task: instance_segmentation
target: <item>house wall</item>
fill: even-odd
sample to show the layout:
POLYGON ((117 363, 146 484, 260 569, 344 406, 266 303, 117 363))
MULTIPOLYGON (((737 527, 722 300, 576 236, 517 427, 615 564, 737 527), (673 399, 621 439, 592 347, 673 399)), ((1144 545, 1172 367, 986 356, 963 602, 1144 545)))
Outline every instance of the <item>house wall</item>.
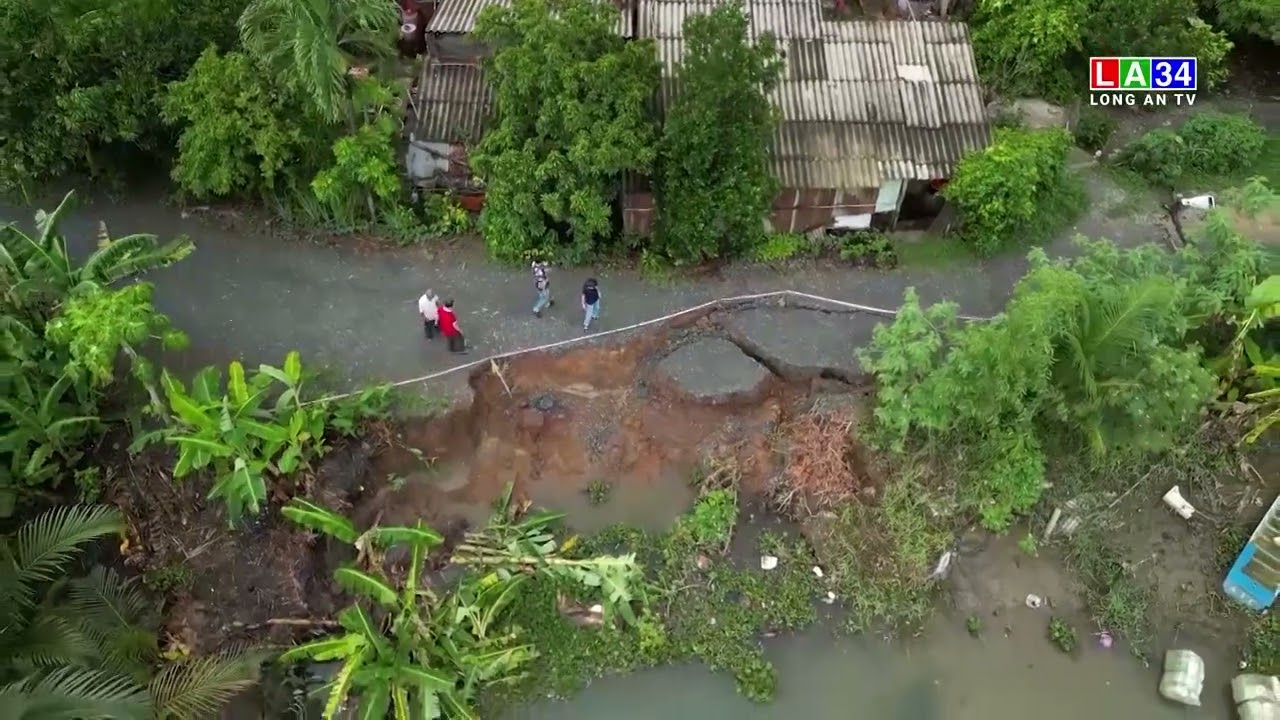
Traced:
MULTIPOLYGON (((832 225, 837 215, 870 214, 874 212, 878 189, 866 188, 855 191, 842 191, 831 189, 813 189, 785 188, 776 196, 772 206, 769 221, 774 230, 781 233, 801 233, 818 228, 824 228, 832 225)), ((643 235, 651 232, 656 218, 656 207, 653 195, 647 192, 631 192, 622 195, 623 232, 643 235)))
POLYGON ((410 179, 417 185, 425 187, 445 188, 458 192, 474 192, 478 188, 470 170, 467 147, 460 144, 415 140, 410 143, 407 163, 410 179))
POLYGON ((771 225, 777 233, 803 233, 811 230, 830 226, 837 215, 854 215, 874 212, 878 188, 864 188, 852 191, 829 189, 784 188, 775 198, 770 218, 771 225))

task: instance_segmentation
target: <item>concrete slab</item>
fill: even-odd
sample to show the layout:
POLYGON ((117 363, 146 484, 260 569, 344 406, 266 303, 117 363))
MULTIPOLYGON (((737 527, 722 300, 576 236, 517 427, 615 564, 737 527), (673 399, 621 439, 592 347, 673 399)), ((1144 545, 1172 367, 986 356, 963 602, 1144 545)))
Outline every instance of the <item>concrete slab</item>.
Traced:
POLYGON ((854 356, 855 350, 868 345, 877 322, 888 322, 889 318, 863 313, 824 311, 793 307, 772 306, 749 309, 727 315, 724 324, 731 333, 759 351, 762 357, 779 364, 779 369, 785 372, 798 372, 817 375, 825 371, 850 379, 863 372, 854 356))
POLYGON ((767 368, 745 354, 738 346, 726 339, 715 337, 708 337, 683 345, 659 362, 658 372, 670 379, 682 391, 696 398, 712 401, 754 392, 771 374, 767 368))

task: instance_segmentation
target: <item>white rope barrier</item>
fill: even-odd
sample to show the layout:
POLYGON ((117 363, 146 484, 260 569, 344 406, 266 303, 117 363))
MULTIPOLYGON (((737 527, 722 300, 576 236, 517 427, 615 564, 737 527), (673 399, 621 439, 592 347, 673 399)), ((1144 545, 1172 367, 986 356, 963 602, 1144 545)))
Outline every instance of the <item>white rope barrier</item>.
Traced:
MULTIPOLYGON (((781 290, 762 293, 724 297, 709 301, 671 313, 625 326, 545 344, 500 353, 413 378, 383 384, 378 386, 396 388, 429 381, 488 363, 536 352, 541 352, 588 342, 593 342, 606 337, 664 323, 677 318, 722 306, 766 299, 791 296, 861 312, 895 318, 898 311, 839 300, 794 290, 781 290)), ((303 404, 307 405, 345 399, 359 395, 363 390, 329 395, 303 404)), ((959 315, 959 319, 968 322, 977 322, 991 320, 986 317, 959 315)))

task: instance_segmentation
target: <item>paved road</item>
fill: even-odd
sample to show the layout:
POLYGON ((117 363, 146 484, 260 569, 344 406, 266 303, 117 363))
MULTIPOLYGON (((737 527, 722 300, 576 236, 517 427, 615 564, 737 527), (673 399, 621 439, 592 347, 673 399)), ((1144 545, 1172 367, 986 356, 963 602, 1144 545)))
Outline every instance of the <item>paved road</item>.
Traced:
MULTIPOLYGON (((543 320, 531 317, 532 287, 527 270, 499 267, 485 261, 480 247, 455 248, 437 255, 423 249, 372 251, 280 240, 254 230, 232 231, 198 213, 190 217, 152 197, 116 202, 103 199, 85 203, 65 222, 64 231, 81 252, 90 244, 97 221, 104 220, 114 235, 149 231, 165 237, 185 233, 196 239, 197 251, 190 259, 151 277, 157 287, 156 304, 193 338, 189 353, 169 364, 185 369, 238 357, 248 362, 278 362, 287 350, 299 349, 308 363, 326 367, 334 381, 345 385, 413 377, 456 364, 439 343, 424 343, 416 314, 416 298, 427 286, 456 300, 461 324, 473 346, 472 358, 581 335, 576 292, 589 270, 565 271, 552 276, 559 303, 543 320)), ((925 300, 953 299, 970 315, 997 313, 1026 263, 1017 257, 979 263, 963 270, 874 272, 840 267, 804 267, 782 272, 760 267, 734 267, 713 278, 654 285, 632 271, 602 269, 592 273, 602 281, 604 328, 628 325, 723 296, 792 288, 847 301, 894 309, 908 286, 915 286, 925 300)), ((1112 187, 1094 186, 1099 208, 1083 221, 1079 231, 1134 242, 1159 239, 1161 230, 1147 223, 1109 217, 1104 208, 1124 202, 1112 187)), ((0 220, 31 220, 31 209, 0 206, 0 220)), ((1050 248, 1065 252, 1071 243, 1066 238, 1050 248)))

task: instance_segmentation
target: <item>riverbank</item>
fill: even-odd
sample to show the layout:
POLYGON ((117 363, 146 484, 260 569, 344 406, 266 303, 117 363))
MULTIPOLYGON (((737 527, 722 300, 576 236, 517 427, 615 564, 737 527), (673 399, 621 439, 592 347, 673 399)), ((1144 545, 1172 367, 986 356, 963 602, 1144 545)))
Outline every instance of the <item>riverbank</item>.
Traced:
MULTIPOLYGON (((634 705, 642 701, 631 692, 691 661, 721 671, 717 676, 681 672, 689 695, 703 694, 709 716, 739 708, 733 695, 836 718, 830 699, 856 690, 902 707, 903 718, 1013 716, 1035 710, 1045 695, 1091 693, 1099 711, 1121 706, 1138 718, 1170 717, 1153 690, 1160 656, 1167 647, 1194 647, 1211 662, 1205 704, 1216 709, 1239 655, 1248 619, 1222 605, 1219 625, 1202 625, 1197 603, 1216 597, 1220 557, 1202 555, 1222 528, 1186 525, 1159 505, 1158 494, 1173 475, 1161 475, 1123 497, 1113 518, 1085 509, 1082 528, 1041 544, 1043 520, 996 537, 970 528, 949 511, 946 467, 886 463, 859 441, 869 381, 852 357, 858 327, 874 325, 874 317, 765 305, 718 309, 678 324, 553 353, 534 353, 475 370, 467 377, 471 400, 439 414, 376 423, 356 441, 338 444, 306 482, 311 497, 348 515, 358 528, 425 522, 450 539, 484 524, 508 483, 530 505, 567 511, 563 533, 575 556, 636 552, 650 584, 646 607, 633 628, 605 628, 578 588, 541 580, 527 585, 504 622, 541 653, 525 682, 487 701, 522 718, 548 713, 597 719, 595 693, 634 705), (768 324, 745 321, 762 313, 814 313, 846 347, 829 366, 813 359, 818 351, 797 343, 769 346, 768 324), (1080 539, 1102 532, 1123 539, 1092 561, 1122 571, 1103 580, 1126 585, 1083 586, 1072 570, 1080 539), (1008 675, 974 671, 988 655, 1027 679, 1015 692, 1006 687, 1008 675), (1056 619, 1074 630, 1075 646, 1066 653, 1049 638, 1049 624, 1056 619), (887 670, 833 691, 823 684, 871 666, 887 670), (608 679, 596 690, 598 676, 638 672, 636 686, 608 679), (946 552, 953 555, 946 580, 929 579, 946 552), (1100 649, 1094 634, 1106 630, 1120 639, 1112 649, 1100 649), (539 705, 547 694, 572 697, 568 705, 539 705), (1040 609, 1025 606, 1031 593, 1044 600, 1040 609), (778 558, 775 568, 763 570, 761 556, 778 558), (790 512, 795 522, 779 521, 777 511, 790 512), (958 702, 970 716, 945 710, 958 702)), ((243 530, 226 535, 218 508, 201 502, 197 485, 177 487, 160 471, 138 499, 183 495, 163 516, 167 523, 135 539, 132 561, 149 578, 185 572, 186 582, 169 588, 170 631, 197 653, 234 641, 289 643, 299 634, 281 618, 328 623, 342 600, 327 575, 350 556, 299 532, 273 511, 243 530)), ((1205 474, 1186 491, 1207 509, 1201 490, 1231 477, 1205 474)), ((1227 470, 1196 455, 1169 469, 1227 470)), ((1098 491, 1120 494, 1134 479, 1115 474, 1098 491)), ((1055 471, 1052 481, 1069 490, 1071 476, 1055 471)), ((772 718, 773 704, 749 712, 772 718)))

